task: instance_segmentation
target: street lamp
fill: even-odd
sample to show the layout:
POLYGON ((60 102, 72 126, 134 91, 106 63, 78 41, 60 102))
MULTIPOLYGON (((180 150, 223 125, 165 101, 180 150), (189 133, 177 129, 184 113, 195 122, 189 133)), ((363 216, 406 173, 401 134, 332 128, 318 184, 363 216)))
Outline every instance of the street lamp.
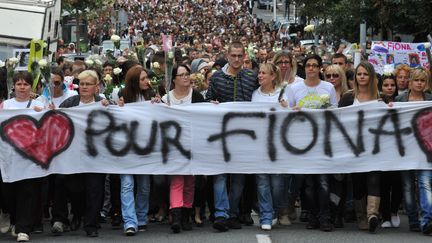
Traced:
POLYGON ((116 14, 115 15, 115 24, 116 34, 120 35, 119 30, 119 12, 120 6, 117 0, 116 0, 113 6, 116 14))

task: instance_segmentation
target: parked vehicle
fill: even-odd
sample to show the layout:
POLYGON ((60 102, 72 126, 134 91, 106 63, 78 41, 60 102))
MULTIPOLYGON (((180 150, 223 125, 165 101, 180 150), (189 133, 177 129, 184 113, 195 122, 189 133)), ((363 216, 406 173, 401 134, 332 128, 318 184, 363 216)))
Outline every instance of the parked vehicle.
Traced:
POLYGON ((257 8, 260 9, 264 9, 268 7, 266 6, 271 6, 273 4, 273 0, 258 0, 257 3, 257 8))
POLYGON ((2 27, 0 29, 0 61, 12 57, 14 49, 28 48, 29 43, 33 39, 40 39, 45 41, 48 45, 48 50, 55 54, 57 47, 57 40, 61 31, 60 21, 61 9, 61 0, 42 1, 38 0, 0 0, 0 23, 2 23, 2 27))

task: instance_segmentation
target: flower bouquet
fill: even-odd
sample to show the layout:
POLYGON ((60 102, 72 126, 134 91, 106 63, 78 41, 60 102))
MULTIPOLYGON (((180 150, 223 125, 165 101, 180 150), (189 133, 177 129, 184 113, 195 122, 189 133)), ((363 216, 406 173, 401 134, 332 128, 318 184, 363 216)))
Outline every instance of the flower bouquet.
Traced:
POLYGON ((114 57, 117 57, 121 55, 120 46, 120 40, 121 40, 120 36, 116 35, 112 35, 111 38, 110 38, 114 45, 114 54, 113 52, 114 57))

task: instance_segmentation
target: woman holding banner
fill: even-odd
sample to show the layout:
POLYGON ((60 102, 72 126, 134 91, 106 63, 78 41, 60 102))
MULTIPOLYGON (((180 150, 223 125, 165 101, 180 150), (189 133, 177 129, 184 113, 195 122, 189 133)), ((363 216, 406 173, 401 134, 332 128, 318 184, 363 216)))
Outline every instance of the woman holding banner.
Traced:
MULTIPOLYGON (((52 219, 53 225, 50 231, 56 235, 60 235, 66 230, 66 226, 69 225, 67 199, 69 197, 71 203, 73 216, 70 226, 70 230, 78 230, 81 225, 81 219, 84 215, 84 229, 88 237, 98 237, 98 232, 100 212, 103 201, 105 174, 95 173, 80 173, 82 174, 62 175, 56 175, 55 188, 55 196, 52 211, 52 219)), ((109 102, 98 95, 99 78, 96 72, 92 70, 85 70, 78 75, 79 83, 79 95, 72 96, 61 103, 59 108, 67 108, 99 103, 104 106, 108 106, 109 102)))
MULTIPOLYGON (((3 208, 4 213, 10 213, 10 218, 11 230, 12 236, 17 237, 17 242, 24 242, 29 241, 29 234, 32 232, 34 224, 36 221, 37 210, 41 210, 38 206, 41 199, 40 191, 42 178, 33 178, 10 183, 3 183, 3 192, 6 208, 3 208)), ((0 104, 0 109, 33 109, 38 112, 43 110, 44 106, 42 102, 31 99, 31 88, 33 84, 33 78, 31 74, 27 73, 16 73, 13 78, 13 82, 15 91, 15 97, 7 100, 0 104)))
MULTIPOLYGON (((374 171, 373 172, 361 173, 352 173, 354 204, 360 230, 369 230, 370 233, 376 233, 379 223, 380 190, 380 172, 374 171)), ((378 91, 377 78, 373 65, 368 62, 364 61, 357 66, 355 72, 354 89, 344 94, 339 102, 339 107, 343 107, 353 105, 358 105, 364 102, 377 101, 379 97, 378 91)))
MULTIPOLYGON (((272 221, 275 217, 274 212, 278 212, 278 223, 285 226, 292 225, 288 217, 288 199, 284 199, 284 175, 278 174, 257 174, 256 177, 258 202, 259 204, 261 230, 272 230, 272 221)), ((279 87, 281 82, 281 73, 279 68, 275 65, 271 63, 260 64, 258 76, 259 88, 253 92, 251 102, 279 102, 284 107, 288 106, 284 90, 279 87)))
MULTIPOLYGON (((405 205, 405 209, 408 215, 410 231, 417 232, 421 231, 426 234, 432 233, 432 213, 430 209, 432 208, 430 198, 432 197, 431 188, 431 182, 432 174, 430 170, 424 170, 418 172, 419 197, 421 210, 421 221, 419 224, 418 216, 418 212, 415 194, 415 189, 416 171, 401 171, 402 189, 405 205)), ((427 69, 417 68, 411 71, 408 83, 409 88, 407 92, 403 93, 395 98, 395 102, 425 101, 429 101, 432 100, 432 95, 425 92, 430 78, 430 74, 427 69)))
MULTIPOLYGON (((172 219, 172 223, 171 228, 174 233, 180 233, 180 228, 184 230, 191 230, 192 227, 189 221, 191 216, 194 196, 195 180, 193 175, 175 175, 170 176, 171 180, 170 185, 170 208, 172 219)), ((178 65, 174 65, 172 73, 172 81, 175 87, 167 94, 162 97, 162 101, 166 104, 175 106, 178 105, 185 105, 198 102, 204 102, 203 96, 197 91, 193 90, 190 78, 190 69, 185 65, 182 64, 178 65)))
MULTIPOLYGON (((127 236, 131 236, 135 235, 137 231, 144 231, 147 229, 149 204, 150 186, 150 175, 131 175, 124 174, 120 175, 121 183, 121 200, 124 232, 127 236), (137 192, 135 200, 134 191, 134 186, 135 180, 137 184, 136 189, 137 192)), ((150 100, 153 94, 150 85, 150 72, 139 65, 135 65, 126 73, 125 80, 125 88, 120 91, 119 96, 120 97, 119 104, 121 107, 125 103, 129 103, 150 100)))

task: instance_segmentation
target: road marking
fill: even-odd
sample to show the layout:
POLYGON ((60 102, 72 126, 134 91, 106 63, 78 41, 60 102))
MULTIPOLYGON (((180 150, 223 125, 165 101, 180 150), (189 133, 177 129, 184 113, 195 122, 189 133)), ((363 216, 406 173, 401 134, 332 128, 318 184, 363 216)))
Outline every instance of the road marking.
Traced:
POLYGON ((262 234, 258 234, 256 235, 257 241, 259 243, 270 243, 272 242, 269 236, 269 235, 262 234))

